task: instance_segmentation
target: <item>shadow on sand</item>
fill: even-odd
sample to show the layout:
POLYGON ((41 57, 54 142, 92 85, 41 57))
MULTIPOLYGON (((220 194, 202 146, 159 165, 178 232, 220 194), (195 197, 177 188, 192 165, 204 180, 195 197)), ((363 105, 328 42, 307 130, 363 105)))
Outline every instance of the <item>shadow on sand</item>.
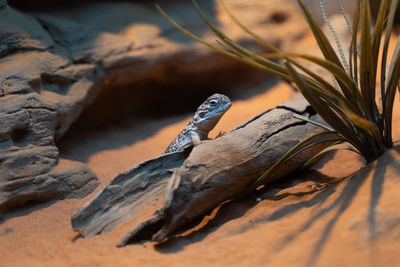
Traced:
MULTIPOLYGON (((320 190, 301 193, 299 194, 310 194, 311 198, 284 206, 265 217, 254 219, 249 224, 241 226, 234 234, 238 234, 246 232, 258 224, 269 222, 278 221, 296 213, 303 209, 313 207, 318 210, 294 231, 284 236, 276 245, 274 252, 278 252, 284 249, 297 239, 301 234, 309 229, 321 219, 328 215, 332 218, 324 225, 319 237, 308 257, 306 266, 314 266, 325 246, 337 222, 352 203, 362 185, 366 182, 370 176, 371 182, 371 191, 367 218, 370 238, 372 240, 377 237, 375 211, 382 195, 385 176, 388 166, 394 169, 400 175, 400 163, 390 153, 386 153, 385 155, 361 169, 353 175, 347 178, 340 180, 320 190), (327 206, 323 204, 334 195, 332 203, 327 206), (344 188, 338 190, 339 186, 344 188)), ((167 241, 168 242, 156 246, 157 251, 161 253, 175 253, 181 251, 188 245, 202 241, 210 234, 218 230, 219 227, 230 221, 240 217, 256 206, 256 202, 253 195, 253 199, 248 199, 237 202, 229 202, 220 206, 214 217, 200 229, 192 230, 189 234, 177 237, 167 241)), ((273 184, 271 190, 277 190, 280 186, 289 184, 280 182, 277 185, 273 184)), ((287 194, 276 198, 277 201, 288 196, 293 196, 293 194, 287 194)), ((393 150, 400 154, 400 147, 397 147, 393 150)), ((263 195, 269 195, 267 190, 263 195)))

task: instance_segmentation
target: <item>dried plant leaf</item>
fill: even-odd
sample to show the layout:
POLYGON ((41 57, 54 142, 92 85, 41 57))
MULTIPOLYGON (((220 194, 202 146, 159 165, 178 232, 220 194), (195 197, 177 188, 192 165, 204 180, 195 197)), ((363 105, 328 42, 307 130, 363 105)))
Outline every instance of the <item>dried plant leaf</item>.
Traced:
POLYGON ((310 27, 318 44, 321 51, 326 59, 343 68, 344 71, 344 69, 337 55, 329 41, 318 24, 313 17, 311 13, 307 7, 302 0, 298 0, 298 2, 303 12, 304 16, 310 27))
POLYGON ((339 150, 348 150, 350 151, 358 154, 361 155, 359 151, 355 149, 353 148, 355 147, 342 143, 344 142, 339 142, 341 143, 336 143, 326 148, 315 155, 311 158, 305 163, 303 165, 301 168, 301 169, 305 169, 311 166, 328 153, 332 151, 339 150))
MULTIPOLYGON (((253 188, 258 185, 276 168, 286 159, 319 142, 332 142, 332 147, 325 149, 328 151, 344 147, 339 143, 347 142, 351 144, 351 150, 361 154, 369 162, 382 154, 386 147, 390 147, 392 143, 391 136, 391 121, 394 98, 400 75, 400 40, 397 44, 386 74, 386 62, 390 33, 392 29, 395 10, 398 4, 398 0, 382 0, 379 10, 376 23, 372 33, 369 0, 358 0, 352 27, 352 36, 349 52, 350 70, 346 71, 334 49, 318 24, 302 0, 297 0, 308 24, 325 59, 298 53, 284 53, 264 40, 241 23, 226 6, 223 0, 219 0, 222 7, 236 24, 244 31, 265 47, 274 53, 259 55, 238 44, 229 38, 210 21, 194 0, 193 1, 196 11, 207 25, 220 40, 222 48, 218 48, 204 41, 187 31, 183 30, 188 35, 217 51, 277 76, 286 81, 295 83, 303 95, 322 118, 329 126, 308 118, 297 117, 315 124, 326 129, 335 134, 334 138, 324 138, 320 135, 320 140, 307 139, 294 148, 253 184, 253 188), (296 60, 299 58, 306 60, 318 65, 331 73, 338 85, 334 86, 296 60), (381 85, 382 107, 383 113, 379 114, 375 98, 377 70, 379 59, 382 63, 381 73, 382 77, 381 85), (272 58, 285 58, 283 65, 272 61, 272 58), (385 39, 381 47, 381 40, 385 31, 385 39), (382 58, 378 58, 382 46, 382 58), (357 39, 361 32, 359 47, 357 39)), ((314 158, 318 158, 326 152, 322 152, 314 158)), ((172 21, 165 13, 161 11, 163 15, 172 21)), ((179 28, 184 29, 173 22, 179 28)))
POLYGON ((385 142, 388 147, 391 147, 393 143, 392 136, 392 116, 394 101, 395 100, 396 88, 399 88, 400 72, 400 38, 398 38, 395 49, 392 55, 391 61, 389 65, 388 78, 387 88, 385 93, 386 97, 384 105, 385 107, 384 119, 385 123, 385 142))
POLYGON ((354 17, 353 26, 353 31, 349 52, 350 65, 351 75, 354 81, 357 85, 357 87, 359 83, 358 81, 359 77, 358 76, 358 59, 359 53, 357 43, 357 38, 358 30, 360 19, 360 0, 357 0, 357 3, 354 17))
POLYGON ((240 28, 251 36, 262 45, 266 48, 272 51, 276 52, 280 52, 280 50, 276 47, 263 40, 262 38, 250 30, 239 21, 227 7, 224 1, 222 0, 218 0, 218 1, 230 17, 240 28))
POLYGON ((378 59, 381 41, 382 41, 382 37, 383 31, 385 27, 385 21, 386 23, 385 17, 388 6, 388 0, 381 0, 381 2, 377 16, 374 33, 372 45, 372 60, 374 76, 376 76, 376 74, 378 63, 378 59))
POLYGON ((356 114, 348 107, 343 103, 342 102, 343 108, 343 109, 349 119, 357 126, 361 128, 367 132, 372 136, 374 136, 376 140, 380 140, 381 142, 381 135, 379 129, 376 124, 366 119, 361 117, 356 114))
POLYGON ((284 165, 284 163, 297 155, 305 150, 309 149, 314 146, 324 143, 328 142, 332 143, 343 142, 346 140, 339 136, 334 137, 336 132, 330 131, 325 131, 327 132, 322 132, 311 136, 300 142, 295 146, 291 149, 283 156, 273 165, 260 177, 247 187, 247 188, 240 197, 242 197, 252 192, 265 183, 268 179, 271 174, 278 168, 284 165), (331 137, 325 137, 329 135, 331 137))
POLYGON ((270 60, 264 58, 252 52, 240 45, 236 43, 227 36, 214 25, 211 22, 206 16, 199 6, 198 6, 197 2, 193 0, 194 7, 200 16, 207 25, 220 39, 222 41, 227 45, 233 49, 237 53, 238 53, 249 60, 253 61, 266 67, 276 75, 281 76, 283 75, 286 76, 286 71, 281 65, 270 60))
POLYGON ((353 101, 362 102, 362 97, 359 92, 356 85, 349 75, 341 68, 335 64, 329 61, 313 56, 304 54, 294 53, 283 53, 284 56, 289 57, 299 57, 305 59, 314 63, 322 67, 327 70, 331 73, 344 85, 342 89, 343 92, 347 98, 343 98, 340 94, 339 98, 347 102, 349 98, 353 101))
POLYGON ((386 107, 386 87, 387 89, 386 82, 386 67, 388 51, 389 44, 392 31, 394 18, 395 14, 398 4, 398 0, 391 0, 388 16, 387 17, 387 21, 385 31, 385 37, 382 51, 381 66, 381 96, 384 110, 386 107))
POLYGON ((246 64, 250 65, 259 69, 277 76, 282 79, 286 81, 291 82, 289 75, 285 75, 284 70, 281 66, 275 63, 271 65, 276 68, 270 68, 271 66, 267 67, 256 62, 245 58, 229 51, 222 49, 211 44, 203 40, 199 37, 195 35, 180 25, 173 19, 158 5, 155 6, 163 16, 172 24, 190 37, 215 51, 242 62, 246 64))
POLYGON ((304 121, 308 122, 325 129, 326 130, 330 131, 334 131, 334 129, 328 125, 319 121, 304 116, 296 113, 293 113, 293 115, 294 117, 304 121))
POLYGON ((359 70, 360 74, 360 83, 361 93, 366 104, 368 112, 366 114, 369 120, 375 121, 375 78, 373 70, 374 69, 372 57, 372 53, 371 30, 370 32, 371 23, 369 1, 367 0, 363 0, 362 3, 363 5, 361 17, 362 24, 361 25, 360 53, 360 66, 359 70))

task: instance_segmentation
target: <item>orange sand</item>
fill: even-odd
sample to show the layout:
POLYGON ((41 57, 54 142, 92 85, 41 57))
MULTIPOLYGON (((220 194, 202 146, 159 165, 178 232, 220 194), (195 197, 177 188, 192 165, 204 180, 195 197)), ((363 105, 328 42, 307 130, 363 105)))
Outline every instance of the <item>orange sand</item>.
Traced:
MULTIPOLYGON (((160 154, 190 119, 190 114, 184 117, 172 118, 160 121, 150 121, 131 127, 122 127, 81 136, 79 140, 65 141, 62 145, 64 158, 85 162, 97 173, 102 184, 94 193, 84 199, 65 200, 16 213, 0 225, 0 266, 10 267, 15 266, 312 266, 400 266, 400 200, 398 191, 400 187, 400 150, 392 151, 381 158, 376 169, 372 164, 370 172, 350 180, 345 180, 339 185, 311 192, 312 183, 306 182, 281 192, 282 199, 268 199, 258 202, 251 200, 224 206, 213 220, 204 228, 188 236, 175 239, 157 249, 150 243, 119 248, 115 246, 132 225, 123 224, 106 234, 88 239, 75 239, 69 219, 80 206, 88 200, 117 173, 127 169, 144 160, 160 154)), ((286 84, 279 84, 266 92, 248 100, 236 101, 210 136, 214 136, 221 130, 228 131, 263 111, 289 99, 292 91, 286 84)), ((344 176, 359 168, 360 164, 353 155, 341 151, 325 165, 323 172, 338 176, 344 176)), ((140 222, 140 215, 133 220, 140 222)))

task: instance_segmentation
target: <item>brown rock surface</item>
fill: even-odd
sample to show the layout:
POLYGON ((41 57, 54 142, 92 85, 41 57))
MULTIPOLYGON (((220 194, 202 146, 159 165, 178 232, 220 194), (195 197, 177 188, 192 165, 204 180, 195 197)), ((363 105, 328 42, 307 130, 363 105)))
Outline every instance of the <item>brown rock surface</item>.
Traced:
MULTIPOLYGON (((76 127, 82 126, 87 128, 107 122, 116 121, 129 117, 161 116, 166 111, 174 113, 190 108, 195 100, 212 92, 225 92, 220 86, 228 87, 242 83, 255 83, 264 79, 264 75, 215 53, 186 37, 166 21, 155 8, 154 3, 104 2, 60 7, 51 4, 45 9, 40 8, 18 11, 2 0, 0 4, 0 190, 0 213, 31 200, 49 200, 58 197, 66 197, 73 192, 64 189, 65 179, 59 180, 57 193, 49 192, 37 185, 44 179, 52 180, 53 188, 57 183, 57 178, 51 176, 51 171, 57 166, 59 159, 58 150, 55 145, 55 140, 61 137, 77 119, 82 117, 76 127), (246 79, 234 80, 225 73, 246 75, 246 79), (29 194, 22 193, 26 185, 30 187, 29 194)), ((274 7, 267 1, 254 1, 244 4, 239 1, 230 1, 231 10, 238 12, 244 21, 262 34, 269 32, 268 40, 276 44, 286 42, 302 35, 305 29, 304 24, 298 23, 300 15, 294 5, 287 3, 286 8, 274 7), (284 14, 284 20, 275 21, 273 14, 284 14), (269 13, 260 12, 261 8, 270 9, 269 13)), ((195 14, 192 5, 178 1, 165 3, 163 7, 172 15, 184 21, 185 25, 211 41, 215 39, 195 14)), ((213 1, 204 1, 203 5, 215 21, 235 39, 259 50, 253 41, 236 27, 220 12, 221 8, 213 1)), ((83 175, 81 185, 92 184, 92 179, 83 175)), ((75 170, 65 170, 66 177, 74 176, 75 170)), ((87 194, 94 188, 88 185, 87 194)))

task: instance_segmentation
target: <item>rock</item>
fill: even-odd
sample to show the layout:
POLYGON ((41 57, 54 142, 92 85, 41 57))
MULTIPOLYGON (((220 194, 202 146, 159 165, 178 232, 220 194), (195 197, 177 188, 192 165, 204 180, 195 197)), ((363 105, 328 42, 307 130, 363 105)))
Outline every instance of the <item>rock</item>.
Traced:
MULTIPOLYGON (((204 98, 217 90, 222 93, 244 81, 232 81, 229 75, 246 75, 246 82, 257 82, 264 78, 264 74, 213 52, 208 48, 193 41, 170 24, 153 6, 136 3, 118 3, 103 2, 95 5, 76 6, 69 14, 53 8, 51 12, 33 14, 48 31, 53 39, 68 52, 74 63, 96 64, 98 74, 96 87, 91 90, 97 99, 80 118, 78 125, 82 127, 97 126, 119 118, 137 118, 141 116, 159 116, 172 107, 183 110, 192 108, 193 102, 200 98, 204 98), (148 109, 147 102, 151 102, 159 109, 148 109), (192 88, 189 93, 187 87, 192 88)), ((245 5, 246 12, 242 12, 243 6, 239 2, 231 1, 229 5, 236 14, 261 35, 267 36, 267 40, 275 44, 285 43, 289 40, 293 40, 305 33, 305 24, 299 24, 300 15, 294 5, 290 4, 284 9, 273 5, 265 1, 254 1, 245 5), (271 17, 282 12, 286 14, 283 21, 275 22, 271 17), (266 14, 260 10, 269 10, 270 14, 266 14), (283 35, 282 27, 288 34, 283 35)), ((206 39, 212 42, 216 39, 205 26, 190 3, 176 2, 162 3, 162 6, 169 14, 206 39)), ((234 39, 258 51, 264 50, 225 17, 221 16, 218 21, 222 28, 234 39)), ((213 1, 203 1, 202 5, 213 20, 217 13, 223 13, 220 6, 213 1)))
POLYGON ((68 51, 74 63, 96 63, 101 64, 104 59, 111 56, 128 52, 132 48, 133 42, 119 35, 106 32, 88 32, 80 23, 64 18, 45 14, 41 14, 36 16, 42 25, 47 29, 54 40, 68 51))
POLYGON ((58 16, 54 16, 50 14, 38 14, 34 16, 38 19, 42 27, 46 29, 53 40, 64 47, 69 48, 77 43, 82 42, 86 37, 87 33, 82 25, 79 23, 70 19, 58 16))
POLYGON ((27 94, 25 95, 10 95, 0 98, 0 114, 1 118, 0 125, 0 212, 5 212, 30 200, 50 200, 55 198, 74 197, 81 197, 90 192, 97 186, 98 182, 96 176, 87 166, 80 163, 65 164, 65 160, 59 160, 59 154, 54 142, 55 130, 57 126, 57 114, 62 110, 58 105, 46 103, 36 94, 27 94), (66 167, 71 165, 71 169, 66 167))
POLYGON ((55 125, 56 107, 43 103, 37 95, 31 94, 21 96, 15 96, 11 95, 0 98, 0 113, 2 119, 0 123, 0 148, 1 154, 0 169, 1 177, 0 182, 37 175, 49 170, 57 164, 58 152, 54 145, 54 132, 55 125))
POLYGON ((44 51, 55 44, 49 35, 41 26, 36 19, 29 15, 23 14, 7 6, 4 0, 0 5, 1 6, 0 13, 1 20, 0 21, 0 57, 14 53, 18 51, 35 50, 44 51))
POLYGON ((7 0, 0 0, 0 8, 2 8, 6 6, 7 4, 7 0))
POLYGON ((71 52, 74 62, 79 63, 96 63, 100 64, 105 59, 112 56, 125 53, 129 51, 133 43, 125 38, 124 38, 114 34, 107 33, 103 33, 96 36, 90 36, 87 41, 76 44, 71 48, 72 52, 71 52))
MULTIPOLYGON (((72 198, 82 198, 94 190, 98 186, 99 182, 96 175, 84 164, 73 161, 63 160, 63 159, 58 162, 57 166, 49 171, 42 174, 11 180, 4 183, 0 183, 0 216, 1 218, 1 213, 9 211, 16 207, 22 206, 27 202, 32 200, 44 202, 55 199, 72 198)), ((43 155, 44 153, 40 151, 31 151, 40 153, 43 155)))
POLYGON ((0 67, 2 71, 0 74, 0 89, 1 87, 0 95, 4 96, 11 94, 24 94, 34 92, 40 93, 42 89, 41 85, 42 79, 41 74, 45 72, 50 73, 54 72, 61 68, 66 66, 69 64, 69 60, 62 56, 47 52, 28 52, 24 53, 16 53, 1 59, 0 60, 0 67))
MULTIPOLYGON (((29 200, 65 197, 68 193, 77 196, 81 189, 71 187, 63 193, 45 193, 46 188, 33 181, 46 178, 52 181, 51 190, 70 182, 79 185, 75 180, 77 174, 68 178, 60 173, 54 179, 51 175, 60 162, 58 150, 55 145, 55 140, 60 138, 80 116, 77 130, 80 124, 87 127, 122 118, 160 115, 166 110, 177 112, 192 107, 193 100, 216 91, 223 92, 223 88, 238 85, 238 81, 230 79, 236 72, 246 76, 246 83, 257 82, 265 78, 262 74, 222 56, 195 42, 190 40, 165 20, 153 6, 140 3, 117 3, 106 2, 69 7, 68 13, 56 6, 45 9, 26 10, 30 5, 19 6, 16 0, 11 3, 26 11, 18 11, 1 0, 0 5, 0 137, 0 194, 2 207, 17 206, 29 200), (30 188, 26 195, 21 188, 30 188), (16 191, 2 189, 16 187, 16 191)), ((245 4, 235 1, 228 3, 232 10, 258 33, 267 36, 267 40, 275 44, 284 43, 287 39, 294 40, 305 32, 305 25, 297 23, 301 15, 296 12, 296 7, 290 4, 284 8, 272 5, 267 1, 254 1, 245 4), (281 21, 274 20, 277 13, 285 15, 281 21), (264 10, 269 10, 270 14, 265 14, 264 10)), ((195 13, 192 5, 177 1, 163 4, 164 8, 173 16, 207 40, 214 41, 214 37, 195 13)), ((264 50, 223 16, 220 6, 214 1, 204 1, 203 7, 220 26, 235 39, 259 52, 264 50)), ((91 188, 86 186, 87 176, 82 176, 82 187, 91 188)), ((72 173, 72 169, 65 170, 65 174, 72 173)))

